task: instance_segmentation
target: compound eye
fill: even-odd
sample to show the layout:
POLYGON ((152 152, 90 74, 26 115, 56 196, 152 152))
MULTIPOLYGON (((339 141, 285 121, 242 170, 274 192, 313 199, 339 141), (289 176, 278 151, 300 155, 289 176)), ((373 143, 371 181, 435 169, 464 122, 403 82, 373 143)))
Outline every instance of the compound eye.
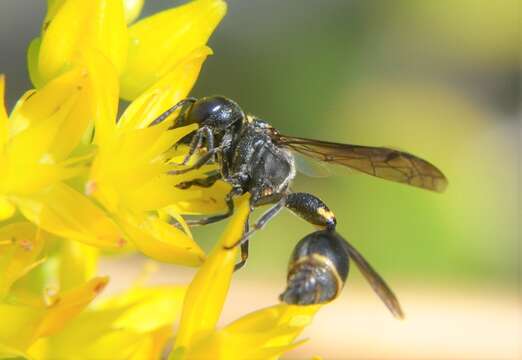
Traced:
POLYGON ((243 118, 243 112, 237 104, 231 100, 221 96, 203 97, 195 103, 188 114, 188 124, 196 123, 202 125, 210 127, 217 130, 226 128, 243 118))

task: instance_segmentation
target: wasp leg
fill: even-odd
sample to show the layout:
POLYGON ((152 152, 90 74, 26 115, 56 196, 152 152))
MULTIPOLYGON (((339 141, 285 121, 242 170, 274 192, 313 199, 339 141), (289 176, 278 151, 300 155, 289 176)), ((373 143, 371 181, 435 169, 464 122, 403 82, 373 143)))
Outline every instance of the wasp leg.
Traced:
MULTIPOLYGON (((234 267, 234 272, 242 268, 245 264, 248 258, 249 254, 249 244, 248 240, 241 244, 241 249, 240 247, 241 253, 241 259, 234 267)), ((249 217, 247 217, 244 228, 244 234, 247 234, 249 231, 249 217)))
POLYGON ((181 163, 176 163, 179 165, 185 165, 193 155, 197 149, 201 148, 201 144, 203 139, 202 133, 198 130, 191 140, 189 147, 189 151, 182 161, 181 163))
POLYGON ((202 147, 203 141, 206 138, 207 146, 208 153, 214 149, 214 139, 212 131, 208 127, 204 126, 196 131, 190 143, 189 147, 189 151, 181 163, 175 163, 178 165, 186 165, 190 159, 198 149, 202 147))
POLYGON ((149 127, 152 126, 156 125, 162 122, 167 119, 170 115, 178 109, 181 108, 181 114, 183 114, 179 116, 184 116, 184 114, 188 109, 187 105, 192 105, 195 101, 196 103, 197 99, 192 97, 190 97, 182 100, 167 110, 159 116, 153 121, 149 124, 149 127))
POLYGON ((204 165, 212 159, 221 149, 220 147, 216 147, 202 155, 193 165, 184 169, 178 170, 172 170, 167 173, 170 175, 176 175, 183 174, 188 172, 199 168, 204 165))
POLYGON ((241 252, 241 261, 238 262, 234 267, 234 272, 242 268, 245 264, 248 258, 249 254, 249 243, 248 239, 243 243, 242 243, 240 248, 241 252))
POLYGON ((187 189, 191 187, 192 186, 196 186, 206 188, 210 187, 215 184, 216 181, 222 179, 221 173, 217 172, 213 172, 207 177, 203 178, 199 178, 188 181, 182 182, 176 185, 177 188, 183 189, 187 189))
POLYGON ((336 223, 336 219, 334 213, 328 208, 324 202, 312 194, 306 193, 290 193, 287 197, 285 206, 294 213, 308 222, 321 228, 331 230, 335 229, 336 223))
POLYGON ((228 208, 226 213, 197 219, 190 219, 186 220, 187 225, 192 226, 206 225, 220 221, 225 219, 229 217, 233 214, 234 208, 233 197, 241 194, 233 189, 227 196, 225 200, 228 208))
POLYGON ((283 197, 272 207, 262 215, 254 225, 253 229, 250 230, 244 233, 243 237, 239 240, 230 246, 225 249, 231 249, 239 245, 243 246, 242 245, 248 242, 249 237, 256 231, 261 229, 272 219, 276 216, 285 205, 286 197, 283 197))
MULTIPOLYGON (((334 230, 336 225, 336 219, 333 213, 320 199, 309 193, 291 193, 279 199, 279 202, 262 215, 256 223, 253 229, 244 234, 242 238, 233 244, 224 249, 231 249, 239 245, 246 243, 251 235, 256 231, 262 229, 270 220, 276 216, 283 207, 286 207, 294 213, 308 222, 321 228, 330 230, 334 230)), ((251 206, 253 209, 254 205, 251 206)))

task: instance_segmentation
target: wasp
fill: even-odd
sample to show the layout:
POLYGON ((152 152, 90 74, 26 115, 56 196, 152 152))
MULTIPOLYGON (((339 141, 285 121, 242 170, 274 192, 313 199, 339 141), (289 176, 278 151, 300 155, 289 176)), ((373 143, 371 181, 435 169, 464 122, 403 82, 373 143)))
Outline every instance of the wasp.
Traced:
POLYGON ((346 166, 372 176, 442 193, 448 182, 441 171, 429 162, 409 153, 383 147, 374 147, 336 143, 290 136, 281 134, 266 121, 247 113, 234 101, 222 96, 211 96, 198 99, 190 97, 177 103, 153 121, 151 126, 161 123, 176 113, 172 128, 198 124, 197 129, 186 139, 190 150, 179 165, 187 165, 195 153, 199 155, 191 165, 169 171, 173 175, 185 173, 213 162, 218 164, 218 170, 207 174, 204 178, 196 179, 176 185, 184 189, 194 186, 209 187, 219 180, 224 181, 232 187, 226 198, 227 212, 223 214, 187 221, 191 225, 202 225, 220 221, 232 215, 234 208, 233 197, 250 193, 250 209, 270 205, 269 209, 251 226, 247 220, 243 237, 231 247, 241 246, 241 261, 235 266, 236 271, 244 265, 248 257, 249 238, 285 208, 322 230, 308 235, 296 245, 290 261, 287 288, 280 297, 282 301, 293 304, 311 304, 328 302, 334 299, 342 288, 348 273, 349 259, 353 260, 379 296, 395 316, 402 317, 402 311, 394 294, 383 280, 354 248, 335 231, 337 221, 335 215, 322 200, 310 193, 291 191, 291 185, 296 173, 295 152, 322 162, 346 166))

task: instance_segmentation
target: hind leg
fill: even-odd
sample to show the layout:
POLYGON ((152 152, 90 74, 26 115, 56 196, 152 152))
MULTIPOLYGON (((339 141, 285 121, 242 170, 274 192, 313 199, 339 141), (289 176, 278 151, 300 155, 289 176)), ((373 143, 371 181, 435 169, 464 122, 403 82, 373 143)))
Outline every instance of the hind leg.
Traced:
POLYGON ((236 246, 244 244, 254 232, 261 229, 272 219, 278 214, 283 207, 286 207, 294 213, 308 222, 321 228, 330 230, 334 230, 336 225, 336 219, 333 213, 322 200, 311 194, 307 193, 291 193, 281 197, 278 203, 273 206, 259 218, 252 229, 239 240, 228 248, 232 248, 236 246))
MULTIPOLYGON (((245 264, 248 258, 249 254, 249 242, 248 240, 243 243, 242 243, 240 248, 241 252, 241 259, 234 267, 234 272, 242 268, 245 264)), ((249 231, 249 218, 247 218, 244 228, 244 234, 248 233, 249 231)))
POLYGON ((217 172, 212 172, 207 177, 203 178, 199 178, 188 181, 182 182, 176 185, 177 188, 183 189, 187 189, 193 186, 208 188, 215 184, 216 181, 222 179, 221 173, 217 172))

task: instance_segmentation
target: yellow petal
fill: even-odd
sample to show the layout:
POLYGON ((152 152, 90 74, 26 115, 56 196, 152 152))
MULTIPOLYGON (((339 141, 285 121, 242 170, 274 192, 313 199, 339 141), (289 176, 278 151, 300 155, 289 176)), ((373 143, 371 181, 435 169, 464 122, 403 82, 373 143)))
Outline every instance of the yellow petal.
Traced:
POLYGON ((3 149, 2 149, 7 139, 8 133, 8 118, 7 113, 4 102, 5 90, 5 76, 2 74, 0 74, 0 154, 2 153, 3 149))
POLYGON ((251 333, 262 334, 262 338, 267 346, 283 346, 292 343, 304 328, 310 324, 316 312, 320 309, 321 305, 301 306, 282 304, 259 310, 235 321, 229 325, 225 327, 222 331, 229 334, 246 334, 251 333))
MULTIPOLYGON (((140 14, 144 4, 144 0, 124 0, 124 9, 126 22, 129 23, 133 22, 140 14)), ((66 0, 47 0, 47 13, 43 25, 44 31, 48 26, 50 22, 54 17, 60 8, 66 0)))
POLYGON ((64 340, 61 338, 57 338, 49 349, 45 358, 50 359, 64 359, 87 360, 99 359, 126 360, 130 358, 140 343, 145 339, 145 334, 138 333, 123 329, 103 329, 102 333, 88 335, 97 335, 89 341, 83 339, 76 339, 76 338, 64 340))
POLYGON ((29 76, 31 81, 35 88, 40 88, 45 84, 41 78, 38 67, 38 60, 41 44, 41 36, 33 39, 30 43, 28 47, 27 54, 27 61, 29 76))
POLYGON ((305 326, 309 325, 315 313, 321 306, 296 306, 281 304, 251 313, 235 321, 224 328, 213 333, 195 344, 183 354, 183 359, 197 359, 211 356, 216 359, 265 359, 276 358, 288 351, 304 343, 304 341, 295 342, 295 338, 301 333, 305 326))
POLYGON ((107 283, 108 278, 96 278, 79 287, 65 293, 56 295, 51 299, 52 303, 48 306, 34 306, 16 305, 0 303, 0 318, 4 324, 9 324, 9 326, 0 326, 0 344, 10 347, 19 351, 24 351, 40 337, 48 336, 61 329, 84 309, 103 289, 107 283))
POLYGON ((44 31, 46 30, 48 26, 50 21, 55 17, 61 7, 66 1, 67 0, 47 0, 47 11, 43 26, 44 31))
POLYGON ((91 169, 90 178, 88 184, 88 193, 93 196, 112 213, 117 213, 123 210, 139 213, 144 211, 155 210, 168 205, 178 200, 177 194, 183 190, 173 187, 176 183, 175 177, 166 174, 169 169, 166 159, 166 151, 182 137, 192 130, 194 126, 175 129, 167 131, 168 124, 162 124, 157 126, 141 129, 131 129, 121 130, 117 137, 113 138, 111 142, 100 143, 100 148, 91 169))
POLYGON ((0 299, 6 295, 12 284, 32 269, 38 262, 45 240, 45 234, 30 223, 25 222, 15 223, 0 228, 0 241, 12 240, 9 246, 3 247, 0 253, 0 299))
POLYGON ((62 241, 59 256, 59 282, 61 291, 69 290, 78 286, 93 278, 96 273, 99 255, 99 251, 97 248, 75 241, 62 241))
POLYGON ((172 70, 177 64, 188 56, 192 51, 205 45, 209 37, 223 17, 226 11, 226 4, 221 0, 196 0, 170 10, 164 11, 139 21, 129 28, 129 54, 127 66, 121 78, 122 98, 129 100, 134 99, 146 89, 172 70))
POLYGON ((4 197, 0 196, 0 221, 2 221, 8 219, 13 216, 16 210, 16 208, 9 200, 4 197))
POLYGON ((167 342, 172 335, 172 326, 165 326, 152 332, 143 338, 139 343, 137 347, 129 359, 130 360, 160 359, 164 351, 165 346, 167 342))
POLYGON ((20 157, 29 161, 40 160, 43 154, 50 153, 54 159, 59 160, 68 154, 78 143, 88 123, 93 116, 90 110, 86 86, 88 81, 88 74, 85 68, 75 68, 52 81, 40 90, 33 93, 17 106, 13 112, 11 121, 10 136, 13 140, 10 146, 10 157, 20 157))
POLYGON ((25 351, 30 344, 34 341, 35 334, 35 330, 41 322, 45 313, 45 308, 40 308, 9 304, 5 303, 0 303, 0 319, 2 319, 2 324, 8 324, 8 326, 0 326, 0 344, 18 351, 25 351))
POLYGON ((101 304, 97 309, 107 310, 114 309, 124 309, 113 322, 112 327, 130 329, 137 332, 149 332, 167 325, 171 326, 181 313, 183 300, 186 290, 186 286, 157 286, 155 287, 135 287, 124 293, 119 295, 113 296, 101 304))
POLYGON ((80 314, 66 325, 66 328, 61 331, 56 332, 46 339, 44 344, 40 341, 35 343, 29 350, 30 354, 38 358, 57 359, 124 359, 131 355, 135 345, 143 336, 143 334, 128 330, 114 327, 112 324, 127 308, 119 308, 110 310, 96 311, 88 309, 80 314))
POLYGON ((28 358, 27 354, 25 354, 25 353, 7 346, 0 344, 0 358, 3 359, 12 359, 10 358, 16 359, 21 358, 23 359, 28 358))
POLYGON ((129 238, 140 252, 151 258, 162 262, 180 264, 188 266, 198 266, 205 260, 205 255, 203 251, 195 241, 179 229, 159 219, 153 218, 144 219, 127 217, 119 222, 129 238))
POLYGON ((48 343, 47 358, 100 359, 153 359, 161 358, 157 355, 164 349, 167 338, 172 335, 172 323, 179 317, 185 286, 158 286, 149 288, 137 287, 119 295, 114 296, 79 315, 62 331, 50 336, 48 343))
POLYGON ((255 334, 237 334, 232 336, 222 332, 216 332, 201 341, 183 353, 179 352, 173 357, 176 359, 193 360, 210 358, 214 359, 259 360, 277 359, 286 352, 291 350, 303 344, 306 340, 298 341, 290 344, 279 346, 264 346, 262 340, 255 334))
POLYGON ((124 5, 125 17, 127 24, 131 23, 138 18, 140 14, 144 4, 144 0, 124 0, 124 5))
POLYGON ((82 62, 86 64, 89 74, 89 84, 88 93, 92 98, 92 119, 94 119, 95 129, 95 144, 103 143, 114 136, 116 129, 116 119, 118 110, 119 94, 119 87, 117 70, 111 62, 101 53, 97 51, 92 51, 82 55, 82 62))
POLYGON ((121 72, 125 65, 128 45, 126 24, 122 1, 104 0, 68 0, 61 5, 43 33, 39 57, 38 69, 41 77, 46 82, 55 77, 68 68, 78 60, 76 56, 81 53, 93 50, 98 50, 121 72))
POLYGON ((49 292, 53 293, 59 290, 59 285, 57 282, 57 265, 55 248, 57 248, 56 244, 63 241, 47 234, 44 247, 37 261, 33 263, 26 274, 20 278, 12 285, 6 298, 6 301, 16 301, 16 303, 35 307, 44 307, 46 303, 46 296, 49 292))
POLYGON ((69 321, 76 316, 93 300, 98 296, 108 283, 108 277, 97 277, 81 286, 56 296, 51 299, 51 303, 46 312, 45 315, 36 332, 37 337, 49 336, 58 331, 69 321))
MULTIPOLYGON (((205 46, 194 50, 182 59, 163 76, 153 83, 144 88, 140 88, 133 98, 137 97, 142 91, 146 90, 143 94, 133 101, 122 116, 118 124, 119 127, 130 128, 141 128, 146 127, 158 116, 181 100, 186 98, 197 79, 203 63, 208 55, 212 54, 211 49, 205 46)), ((122 97, 124 97, 125 87, 122 86, 122 97)))
POLYGON ((213 331, 219 318, 229 288, 234 266, 237 260, 238 247, 228 250, 223 247, 231 245, 241 238, 244 228, 244 224, 249 214, 248 194, 236 201, 237 209, 235 214, 229 223, 221 239, 203 265, 198 271, 188 289, 184 302, 182 315, 174 349, 180 349, 189 348, 192 343, 213 331))
POLYGON ((86 244, 102 248, 121 248, 125 241, 122 233, 115 223, 98 207, 87 198, 72 188, 64 184, 57 185, 31 198, 16 197, 12 198, 24 216, 32 222, 49 232, 65 238, 82 242, 86 244))
POLYGON ((226 212, 227 208, 225 198, 231 189, 230 185, 223 181, 219 181, 209 188, 199 188, 195 187, 178 194, 178 201, 168 206, 165 210, 169 215, 174 216, 177 214, 190 215, 213 214, 226 212))

